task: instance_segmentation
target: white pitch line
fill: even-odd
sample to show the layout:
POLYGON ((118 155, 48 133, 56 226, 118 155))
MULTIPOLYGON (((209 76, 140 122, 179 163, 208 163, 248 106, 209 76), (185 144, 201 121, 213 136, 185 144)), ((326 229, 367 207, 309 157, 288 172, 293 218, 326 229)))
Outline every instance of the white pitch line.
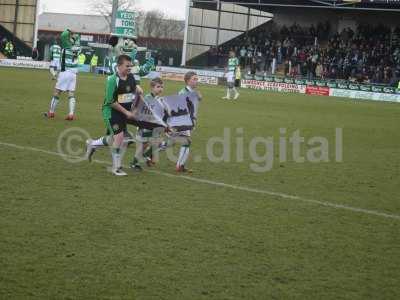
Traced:
MULTIPOLYGON (((382 212, 349 206, 341 204, 337 204, 330 202, 311 199, 282 193, 236 185, 228 184, 221 182, 198 178, 190 176, 178 175, 152 170, 145 170, 147 172, 160 175, 171 178, 186 179, 184 180, 205 184, 247 192, 267 195, 289 200, 293 200, 315 204, 322 206, 338 209, 346 210, 354 212, 377 216, 392 219, 400 220, 400 215, 391 214, 382 212)), ((0 142, 0 145, 21 150, 27 150, 65 158, 74 158, 74 157, 56 152, 31 147, 27 147, 9 143, 0 142)), ((109 164, 109 162, 98 160, 93 160, 93 162, 101 164, 109 164)))

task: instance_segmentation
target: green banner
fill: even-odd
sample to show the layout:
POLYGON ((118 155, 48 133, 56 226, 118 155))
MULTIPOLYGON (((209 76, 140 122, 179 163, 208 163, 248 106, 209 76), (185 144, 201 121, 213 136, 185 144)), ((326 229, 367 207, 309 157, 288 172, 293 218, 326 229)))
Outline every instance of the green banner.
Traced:
POLYGON ((294 84, 295 82, 296 81, 292 78, 284 78, 284 82, 290 84, 294 84))
POLYGON ((396 89, 393 87, 383 87, 383 92, 386 93, 396 93, 396 89))
POLYGON ((372 91, 371 87, 372 86, 368 85, 362 84, 364 85, 360 85, 360 90, 363 91, 368 91, 368 92, 372 91))
POLYGON ((372 92, 381 93, 383 92, 383 87, 379 86, 372 86, 371 88, 372 92))
POLYGON ((349 88, 349 84, 346 82, 338 82, 338 88, 341 89, 347 89, 349 88))
POLYGON ((115 30, 114 35, 128 38, 137 39, 136 24, 135 17, 136 19, 136 14, 135 12, 123 11, 118 11, 115 23, 115 30))
POLYGON ((295 84, 302 85, 306 85, 306 80, 304 79, 295 79, 295 84))
POLYGON ((265 79, 265 81, 270 82, 274 82, 274 77, 272 76, 266 76, 265 79))
POLYGON ((316 81, 312 80, 306 80, 306 85, 315 86, 316 86, 316 81))
POLYGON ((334 81, 329 81, 328 83, 327 81, 327 86, 331 88, 337 88, 338 87, 338 83, 334 81))
POLYGON ((387 93, 394 94, 398 91, 393 87, 376 86, 369 84, 360 84, 352 82, 348 82, 343 80, 308 80, 303 78, 299 78, 281 77, 270 75, 266 76, 256 75, 255 76, 246 74, 244 77, 246 79, 254 79, 260 81, 283 83, 302 85, 314 86, 323 87, 329 87, 329 88, 346 90, 367 92, 382 93, 387 93))
POLYGON ((360 90, 360 86, 358 84, 354 83, 350 83, 348 86, 349 89, 352 90, 360 90))

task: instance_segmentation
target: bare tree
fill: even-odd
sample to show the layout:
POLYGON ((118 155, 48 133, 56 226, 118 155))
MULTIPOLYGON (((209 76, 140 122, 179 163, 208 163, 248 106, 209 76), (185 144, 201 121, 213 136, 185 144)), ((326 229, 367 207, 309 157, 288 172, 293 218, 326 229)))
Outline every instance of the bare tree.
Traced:
POLYGON ((185 22, 177 20, 170 18, 164 18, 161 25, 162 37, 172 39, 178 39, 183 37, 184 23, 185 22))
POLYGON ((142 10, 137 10, 136 13, 136 27, 137 35, 139 36, 143 36, 143 29, 144 31, 143 25, 145 14, 146 13, 142 10))
POLYGON ((178 39, 183 37, 184 23, 183 21, 176 20, 169 17, 162 12, 158 10, 151 10, 153 11, 144 12, 142 16, 141 24, 140 24, 142 28, 141 33, 142 36, 158 38, 165 38, 178 39))
POLYGON ((144 35, 148 37, 160 37, 161 35, 161 26, 164 15, 161 11, 157 10, 152 10, 145 13, 143 21, 144 35))
MULTIPOLYGON (((111 29, 111 24, 112 8, 113 0, 90 0, 90 8, 91 12, 94 12, 103 16, 111 29)), ((123 10, 134 11, 138 11, 138 8, 134 5, 136 4, 136 0, 119 0, 118 7, 119 9, 123 10)))

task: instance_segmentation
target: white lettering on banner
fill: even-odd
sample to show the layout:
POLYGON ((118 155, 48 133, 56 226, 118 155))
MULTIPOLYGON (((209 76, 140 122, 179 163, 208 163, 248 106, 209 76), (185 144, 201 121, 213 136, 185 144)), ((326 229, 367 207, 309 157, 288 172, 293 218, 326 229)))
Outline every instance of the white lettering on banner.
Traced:
POLYGON ((369 100, 381 101, 398 102, 400 103, 400 94, 377 93, 375 92, 367 92, 351 90, 341 89, 330 89, 330 96, 348 98, 354 99, 369 100))
POLYGON ((133 19, 135 18, 135 14, 130 12, 121 12, 120 16, 122 17, 120 18, 127 19, 133 19))
POLYGON ((133 27, 135 26, 135 22, 132 20, 117 19, 115 25, 116 23, 116 27, 133 27))
MULTIPOLYGON (((184 81, 184 73, 166 72, 162 71, 164 72, 161 72, 161 76, 163 79, 175 81, 184 81)), ((218 79, 217 77, 205 76, 199 75, 198 78, 198 82, 202 84, 214 85, 218 85, 218 79)))
POLYGON ((89 35, 81 35, 81 41, 93 42, 93 36, 89 35))
POLYGON ((190 71, 196 72, 197 74, 201 76, 217 77, 224 77, 224 72, 220 72, 204 70, 198 70, 194 69, 182 68, 168 67, 160 66, 155 69, 159 72, 160 72, 184 74, 190 71))
POLYGON ((214 85, 218 85, 218 78, 216 77, 202 76, 198 76, 198 82, 203 84, 214 85))
POLYGON ((11 67, 27 68, 36 69, 48 69, 50 66, 50 62, 35 61, 25 60, 5 59, 0 59, 0 66, 11 67))
POLYGON ((161 75, 162 79, 176 81, 184 81, 184 74, 176 73, 168 73, 162 72, 161 75))
POLYGON ((276 91, 281 92, 300 93, 305 94, 306 92, 306 85, 291 84, 285 83, 270 82, 255 80, 242 80, 241 83, 241 87, 244 88, 257 89, 261 90, 276 91))

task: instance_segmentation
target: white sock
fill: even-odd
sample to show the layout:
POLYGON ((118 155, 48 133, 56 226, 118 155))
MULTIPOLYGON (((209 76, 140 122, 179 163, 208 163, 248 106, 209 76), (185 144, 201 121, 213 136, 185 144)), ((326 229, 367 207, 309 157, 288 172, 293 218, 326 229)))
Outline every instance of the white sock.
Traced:
POLYGON ((53 77, 57 76, 56 75, 56 72, 54 68, 50 68, 50 72, 53 77))
POLYGON ((115 148, 113 149, 112 150, 112 169, 115 170, 120 168, 121 166, 122 160, 122 156, 119 148, 115 148))
POLYGON ((94 140, 91 142, 91 146, 96 147, 107 146, 107 144, 108 146, 107 137, 101 137, 101 138, 94 140))
POLYGON ((226 98, 230 98, 230 90, 228 87, 227 92, 226 98))
POLYGON ((50 108, 49 112, 54 113, 59 102, 59 97, 57 96, 53 96, 50 104, 50 108))
POLYGON ((113 147, 111 151, 113 160, 113 170, 118 169, 122 167, 122 161, 125 153, 127 149, 127 143, 122 143, 120 147, 118 148, 113 147))
POLYGON ((179 158, 177 162, 177 167, 184 166, 189 156, 190 148, 187 146, 182 146, 180 149, 179 158))
POLYGON ((238 93, 235 87, 231 90, 233 91, 236 96, 238 93))
POLYGON ((76 100, 74 97, 70 97, 69 100, 69 115, 74 115, 75 112, 76 100))

